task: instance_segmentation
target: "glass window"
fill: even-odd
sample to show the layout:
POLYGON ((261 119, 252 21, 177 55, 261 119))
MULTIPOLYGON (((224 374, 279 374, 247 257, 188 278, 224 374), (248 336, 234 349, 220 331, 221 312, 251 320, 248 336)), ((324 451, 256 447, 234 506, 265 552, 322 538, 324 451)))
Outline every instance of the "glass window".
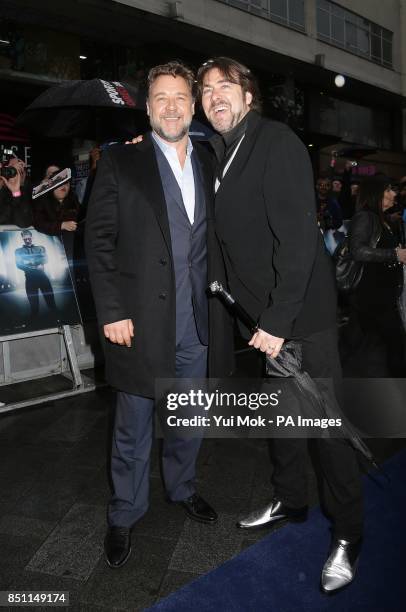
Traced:
POLYGON ((279 17, 286 21, 287 21, 288 17, 288 6, 286 0, 270 0, 270 9, 271 15, 279 17))
POLYGON ((356 26, 352 23, 346 20, 345 25, 345 35, 346 39, 345 44, 346 42, 346 47, 352 50, 353 49, 357 49, 357 30, 356 26))
POLYGON ((360 53, 365 55, 369 55, 370 51, 370 38, 369 31, 366 30, 362 28, 359 28, 357 32, 357 39, 358 49, 360 53))
POLYGON ((383 28, 381 29, 382 33, 382 36, 384 39, 389 41, 392 42, 393 34, 393 33, 383 28))
POLYGON ((345 42, 345 31, 344 20, 340 18, 333 17, 331 21, 331 37, 333 41, 339 44, 344 46, 345 42))
POLYGON ((330 12, 330 8, 331 6, 328 0, 317 0, 317 8, 320 8, 325 10, 328 12, 330 12))
POLYGON ((329 0, 317 0, 317 35, 322 40, 327 40, 335 45, 343 47, 349 51, 383 65, 392 67, 393 43, 393 33, 386 29, 340 6, 329 0))
POLYGON ((382 49, 383 63, 390 66, 392 65, 392 42, 384 39, 382 41, 382 49))
POLYGON ((330 33, 330 17, 329 13, 320 8, 319 8, 317 12, 317 27, 319 36, 330 38, 331 34, 330 33))
POLYGON ((305 20, 304 8, 304 4, 303 0, 289 0, 289 20, 294 23, 304 26, 305 20))
POLYGON ((304 31, 305 27, 304 0, 217 0, 224 3, 268 19, 304 31))
POLYGON ((345 17, 345 11, 343 8, 333 4, 331 6, 331 12, 333 16, 339 17, 342 19, 346 18, 345 17))
POLYGON ((251 12, 252 12, 258 15, 262 16, 262 15, 264 11, 266 15, 268 11, 268 4, 267 0, 252 0, 248 3, 251 5, 251 12))
POLYGON ((382 55, 382 44, 381 37, 372 34, 371 37, 371 57, 376 60, 380 61, 380 59, 382 55))

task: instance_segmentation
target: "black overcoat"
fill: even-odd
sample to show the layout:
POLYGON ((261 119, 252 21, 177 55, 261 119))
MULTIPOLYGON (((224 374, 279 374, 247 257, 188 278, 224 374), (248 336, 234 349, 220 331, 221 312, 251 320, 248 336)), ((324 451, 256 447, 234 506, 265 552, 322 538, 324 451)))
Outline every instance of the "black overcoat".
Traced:
MULTIPOLYGON (((100 161, 88 208, 85 237, 87 257, 99 326, 129 318, 134 322, 135 334, 130 349, 104 340, 107 381, 118 390, 153 398, 155 378, 175 378, 175 282, 167 208, 153 144, 149 133, 140 144, 112 147, 104 151, 100 161)), ((229 374, 232 368, 232 327, 229 315, 218 299, 209 297, 209 376, 221 376, 229 374)), ((201 166, 204 183, 207 212, 208 280, 224 280, 224 269, 220 250, 213 228, 212 164, 209 152, 195 144, 193 152, 201 166)))
POLYGON ((251 110, 248 119, 246 133, 228 170, 222 180, 215 197, 215 223, 224 256, 230 289, 233 295, 260 324, 262 329, 280 338, 299 338, 336 325, 336 290, 332 261, 325 248, 323 238, 317 223, 312 169, 306 147, 286 124, 267 120, 251 110))

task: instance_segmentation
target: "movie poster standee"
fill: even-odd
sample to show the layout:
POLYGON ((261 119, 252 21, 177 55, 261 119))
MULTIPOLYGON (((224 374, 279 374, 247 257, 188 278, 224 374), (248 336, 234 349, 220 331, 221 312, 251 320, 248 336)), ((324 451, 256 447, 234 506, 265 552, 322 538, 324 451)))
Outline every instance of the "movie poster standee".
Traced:
MULTIPOLYGON (((25 341, 33 343, 36 339, 48 342, 45 337, 50 337, 49 343, 56 343, 51 337, 57 334, 60 338, 60 349, 57 355, 58 364, 53 363, 47 375, 60 374, 72 381, 72 388, 52 392, 10 403, 0 397, 0 413, 14 410, 18 408, 91 390, 95 387, 94 383, 81 374, 78 357, 73 340, 71 326, 83 326, 74 285, 64 246, 60 237, 45 235, 32 228, 21 229, 2 226, 0 230, 0 343, 3 374, 0 378, 0 389, 20 381, 13 369, 12 348, 15 352, 24 351, 25 341)), ((40 352, 34 353, 32 360, 40 362, 40 352)))

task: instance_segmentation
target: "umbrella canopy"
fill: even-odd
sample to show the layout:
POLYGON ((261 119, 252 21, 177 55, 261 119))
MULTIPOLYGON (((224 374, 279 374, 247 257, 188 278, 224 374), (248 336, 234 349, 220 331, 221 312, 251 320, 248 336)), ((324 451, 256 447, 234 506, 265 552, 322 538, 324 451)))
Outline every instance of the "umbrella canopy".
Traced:
MULTIPOLYGON (((271 377, 288 377, 292 378, 300 393, 309 400, 307 404, 307 414, 301 415, 305 417, 335 419, 339 416, 342 420, 341 435, 349 440, 354 448, 362 453, 373 465, 377 467, 372 454, 369 449, 343 414, 335 398, 335 391, 331 389, 332 381, 312 379, 308 373, 302 369, 302 356, 301 345, 293 340, 284 344, 277 358, 273 359, 267 356, 266 361, 266 374, 271 377)), ((330 433, 325 430, 326 436, 330 433)))
POLYGON ((377 152, 377 148, 368 146, 354 146, 342 149, 338 151, 338 156, 347 158, 352 159, 359 160, 366 156, 371 155, 377 152))
POLYGON ((30 132, 49 138, 81 137, 99 140, 111 137, 124 138, 145 130, 146 120, 145 108, 140 106, 141 95, 137 87, 116 81, 107 81, 100 79, 90 80, 72 80, 50 88, 41 94, 18 118, 16 124, 27 128, 30 132))

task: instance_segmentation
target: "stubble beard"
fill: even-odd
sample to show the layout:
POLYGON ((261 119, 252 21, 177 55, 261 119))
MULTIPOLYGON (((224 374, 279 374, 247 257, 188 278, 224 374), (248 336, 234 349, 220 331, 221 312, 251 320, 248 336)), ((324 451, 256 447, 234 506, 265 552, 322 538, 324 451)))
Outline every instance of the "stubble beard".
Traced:
POLYGON ((190 127, 191 121, 184 123, 177 133, 169 133, 165 131, 159 122, 150 119, 150 123, 152 128, 154 132, 164 140, 170 143, 174 143, 178 142, 184 138, 188 133, 190 127))
POLYGON ((215 115, 212 120, 210 118, 209 120, 212 126, 217 132, 221 134, 225 134, 232 130, 242 120, 245 115, 242 111, 238 113, 233 113, 230 108, 231 115, 230 119, 227 123, 223 124, 221 118, 219 118, 219 122, 217 125, 215 119, 215 115))

